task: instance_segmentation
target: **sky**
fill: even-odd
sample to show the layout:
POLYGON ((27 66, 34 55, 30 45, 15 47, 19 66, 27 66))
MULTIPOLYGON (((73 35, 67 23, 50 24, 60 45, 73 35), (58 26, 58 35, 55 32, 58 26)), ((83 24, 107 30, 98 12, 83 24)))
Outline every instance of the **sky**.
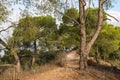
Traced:
POLYGON ((109 18, 112 20, 107 22, 113 24, 116 26, 120 26, 120 0, 116 0, 113 4, 113 7, 111 9, 107 10, 107 13, 113 16, 119 20, 119 22, 118 22, 112 18, 108 17, 109 18))
MULTIPOLYGON (((111 20, 108 20, 108 23, 112 24, 116 26, 120 26, 120 5, 120 0, 115 0, 113 4, 114 6, 108 10, 106 10, 107 13, 113 16, 117 19, 119 20, 119 22, 118 22, 114 19, 110 17, 107 17, 111 20)), ((20 16, 20 9, 19 8, 23 9, 26 8, 20 5, 18 5, 20 6, 16 5, 11 6, 14 8, 11 15, 9 16, 9 20, 13 22, 17 22, 19 20, 20 16)), ((7 37, 11 36, 13 29, 10 29, 6 32, 4 32, 0 33, 0 39, 1 37, 4 41, 6 39, 3 37, 7 37)), ((0 27, 0 29, 3 29, 1 27, 4 27, 5 28, 11 24, 9 23, 3 23, 0 27)), ((97 4, 96 1, 95 4, 97 4)), ((0 52, 0 53, 4 53, 2 52, 0 52)))
MULTIPOLYGON (((113 7, 105 11, 107 12, 107 13, 113 16, 117 19, 119 20, 119 22, 118 22, 112 18, 108 16, 108 18, 111 20, 107 22, 110 23, 116 26, 120 26, 120 4, 120 0, 114 0, 113 3, 113 7)), ((19 12, 20 14, 20 12, 19 8, 24 9, 26 8, 20 5, 18 6, 16 5, 12 7, 14 8, 13 13, 10 17, 12 21, 18 21, 20 17, 19 12)), ((97 3, 98 2, 94 2, 95 6, 97 3)), ((95 1, 96 1, 97 0, 95 0, 95 1)), ((32 11, 32 10, 31 9, 31 11, 32 11)))

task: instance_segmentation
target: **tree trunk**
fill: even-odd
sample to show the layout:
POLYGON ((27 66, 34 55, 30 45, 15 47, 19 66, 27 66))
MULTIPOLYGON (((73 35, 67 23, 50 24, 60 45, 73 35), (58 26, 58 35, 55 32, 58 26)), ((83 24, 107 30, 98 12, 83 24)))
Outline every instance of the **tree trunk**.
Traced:
POLYGON ((80 55, 79 68, 81 70, 86 70, 88 66, 87 61, 87 55, 82 55, 84 54, 86 53, 84 53, 80 55))
POLYGON ((14 52, 14 57, 16 61, 16 71, 19 73, 21 70, 21 65, 19 57, 16 52, 15 54, 14 52))
POLYGON ((32 57, 32 67, 35 63, 35 54, 33 54, 32 57))
POLYGON ((80 48, 80 54, 79 52, 80 57, 79 66, 80 70, 83 70, 87 68, 86 55, 85 51, 86 41, 86 34, 85 30, 86 32, 85 27, 85 1, 83 0, 79 0, 79 10, 80 20, 79 18, 80 22, 79 20, 80 26, 81 39, 80 48))
POLYGON ((34 40, 34 54, 32 56, 32 67, 35 63, 36 57, 35 56, 37 52, 36 40, 35 42, 34 40))
POLYGON ((79 0, 79 10, 80 20, 79 18, 80 22, 79 20, 80 26, 81 39, 80 43, 81 41, 80 46, 80 53, 79 51, 80 59, 79 66, 80 70, 85 70, 87 67, 87 58, 89 54, 90 50, 98 36, 102 27, 103 19, 103 2, 104 4, 105 0, 99 0, 99 6, 98 11, 99 9, 98 14, 98 18, 97 29, 92 38, 90 41, 90 43, 89 41, 87 45, 86 40, 86 36, 85 21, 85 4, 86 6, 85 0, 79 0))
POLYGON ((100 64, 98 63, 100 63, 98 57, 99 57, 98 53, 99 55, 98 50, 98 48, 95 53, 95 57, 96 63, 100 64))

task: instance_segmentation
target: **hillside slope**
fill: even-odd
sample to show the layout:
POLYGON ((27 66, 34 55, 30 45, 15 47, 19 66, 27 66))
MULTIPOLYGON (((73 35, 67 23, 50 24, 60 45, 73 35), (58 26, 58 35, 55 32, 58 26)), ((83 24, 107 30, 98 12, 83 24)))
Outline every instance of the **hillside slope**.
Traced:
POLYGON ((26 76, 21 79, 22 80, 120 80, 120 73, 117 69, 117 71, 113 70, 110 69, 105 67, 99 66, 89 66, 88 70, 86 72, 82 71, 80 71, 78 70, 78 66, 77 64, 73 64, 73 62, 69 64, 70 65, 66 67, 62 67, 56 66, 58 67, 52 68, 50 70, 49 66, 51 65, 48 66, 49 70, 46 69, 44 72, 41 72, 26 76))

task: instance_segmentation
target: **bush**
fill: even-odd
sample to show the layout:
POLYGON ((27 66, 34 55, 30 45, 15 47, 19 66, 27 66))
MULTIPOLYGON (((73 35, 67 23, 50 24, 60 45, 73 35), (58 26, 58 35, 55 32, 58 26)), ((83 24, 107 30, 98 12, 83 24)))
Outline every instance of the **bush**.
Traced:
POLYGON ((109 59, 112 60, 120 60, 120 51, 116 51, 110 54, 109 55, 109 59))
POLYGON ((56 54, 53 52, 43 52, 37 56, 37 58, 36 63, 40 65, 43 64, 49 63, 50 61, 55 60, 56 54))

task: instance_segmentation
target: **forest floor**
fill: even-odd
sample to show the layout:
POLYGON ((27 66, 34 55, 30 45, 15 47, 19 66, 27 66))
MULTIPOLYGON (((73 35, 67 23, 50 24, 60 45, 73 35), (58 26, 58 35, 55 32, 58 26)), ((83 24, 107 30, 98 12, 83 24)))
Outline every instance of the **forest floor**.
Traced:
POLYGON ((35 67, 36 68, 32 70, 22 71, 19 75, 15 73, 13 69, 15 68, 13 68, 9 69, 2 74, 0 74, 0 80, 120 80, 120 69, 119 69, 115 67, 111 67, 110 64, 104 61, 100 61, 102 62, 100 64, 96 64, 94 61, 90 61, 88 62, 89 64, 88 69, 85 71, 80 71, 79 69, 78 62, 80 61, 76 60, 72 60, 74 61, 70 61, 66 63, 65 63, 64 67, 62 67, 54 62, 49 63, 41 66, 35 67), (18 78, 20 79, 15 79, 18 78))
POLYGON ((77 66, 76 62, 73 61, 69 63, 69 65, 68 63, 66 67, 61 67, 51 64, 47 65, 43 65, 45 66, 39 68, 39 69, 36 70, 38 71, 33 71, 35 72, 30 74, 29 72, 28 74, 26 73, 25 72, 20 80, 120 80, 120 70, 109 67, 111 66, 97 65, 93 65, 89 66, 89 68, 85 71, 80 71, 78 68, 78 64, 77 66))

